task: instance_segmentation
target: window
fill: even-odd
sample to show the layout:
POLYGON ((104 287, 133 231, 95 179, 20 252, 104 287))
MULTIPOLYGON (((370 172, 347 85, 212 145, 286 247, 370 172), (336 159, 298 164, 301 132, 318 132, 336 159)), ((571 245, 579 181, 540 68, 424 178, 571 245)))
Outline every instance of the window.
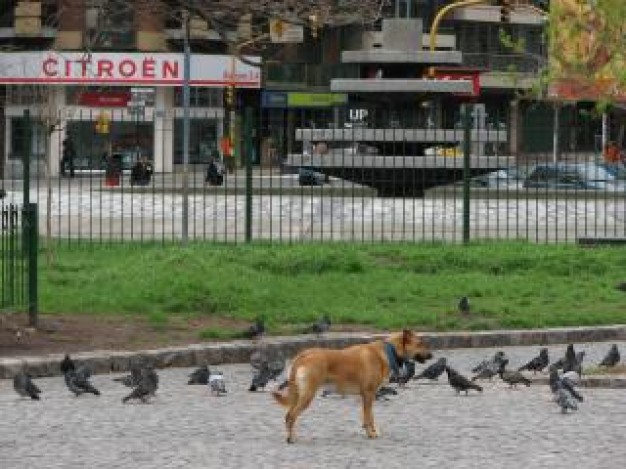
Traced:
MULTIPOLYGON (((218 150, 217 133, 217 129, 218 121, 214 119, 190 119, 189 162, 193 164, 203 163, 207 163, 210 157, 218 150)), ((176 119, 174 129, 174 164, 183 164, 183 119, 176 119)))
POLYGON ((134 17, 134 10, 132 2, 121 2, 113 0, 88 0, 86 7, 86 26, 88 45, 94 50, 108 50, 112 49, 121 50, 132 50, 135 46, 134 17))
MULTIPOLYGON (((219 108, 223 107, 223 90, 220 88, 210 88, 190 87, 190 107, 217 107, 219 108)), ((183 107, 183 91, 182 87, 177 87, 175 90, 174 102, 176 107, 183 107)))
MULTIPOLYGON (((18 160, 23 158, 25 148, 24 144, 25 134, 24 118, 20 117, 11 117, 10 140, 10 150, 9 159, 18 160)), ((46 151, 46 139, 47 137, 43 123, 39 121, 32 120, 30 143, 31 160, 44 159, 46 151)))

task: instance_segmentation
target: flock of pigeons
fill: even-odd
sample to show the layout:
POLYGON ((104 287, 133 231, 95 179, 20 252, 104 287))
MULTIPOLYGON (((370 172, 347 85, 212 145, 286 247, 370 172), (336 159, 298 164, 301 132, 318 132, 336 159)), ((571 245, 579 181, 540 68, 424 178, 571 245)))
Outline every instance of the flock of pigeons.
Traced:
MULTIPOLYGON (((449 365, 445 357, 440 358, 435 362, 416 375, 414 363, 408 367, 403 365, 398 376, 394 380, 401 385, 411 379, 416 380, 424 379, 431 380, 437 380, 445 371, 450 386, 458 393, 465 392, 466 395, 471 389, 482 393, 483 389, 476 381, 487 379, 491 380, 497 376, 511 387, 516 387, 520 384, 527 386, 531 386, 531 381, 523 372, 528 371, 534 374, 542 372, 547 369, 549 373, 549 383, 555 402, 564 414, 569 410, 578 410, 578 402, 583 402, 583 397, 576 388, 584 371, 582 366, 585 355, 584 351, 576 352, 573 344, 569 344, 563 357, 550 364, 548 348, 541 348, 539 354, 516 370, 507 369, 509 360, 503 351, 497 351, 493 356, 482 361, 472 369, 473 376, 469 378, 463 375, 449 365)), ((620 351, 614 343, 598 366, 603 367, 613 367, 620 362, 620 351)), ((388 390, 384 390, 384 394, 392 394, 388 390)))
MULTIPOLYGON (((511 387, 520 385, 530 386, 531 380, 522 372, 540 373, 547 369, 549 373, 549 383, 554 399, 563 412, 578 409, 578 403, 583 401, 583 397, 576 388, 582 375, 585 351, 576 352, 572 343, 567 348, 564 356, 550 364, 548 348, 541 348, 539 354, 516 370, 508 369, 509 360, 503 351, 498 351, 472 368, 472 377, 468 378, 450 366, 443 356, 416 375, 415 362, 407 360, 400 364, 399 373, 390 378, 390 382, 402 388, 411 380, 437 380, 445 372, 450 386, 458 393, 465 392, 466 396, 470 390, 484 391, 478 380, 491 380, 497 376, 511 387)), ((152 364, 146 358, 139 358, 131 362, 130 374, 113 379, 132 390, 122 400, 123 404, 134 399, 147 404, 158 388, 159 378, 152 364)), ((273 351, 268 348, 259 347, 249 358, 253 373, 248 391, 254 392, 264 389, 270 381, 278 381, 286 369, 287 359, 280 350, 273 351)), ((99 396, 100 392, 90 383, 91 371, 87 366, 75 363, 67 354, 60 365, 67 388, 76 396, 88 393, 99 396)), ((209 369, 208 365, 202 365, 191 373, 187 384, 208 386, 212 394, 218 396, 226 395, 227 391, 223 373, 209 369)), ((41 391, 33 382, 29 374, 23 371, 14 376, 14 390, 21 396, 39 400, 41 391)), ((613 344, 599 366, 604 367, 614 367, 621 360, 617 345, 613 344)), ((306 329, 307 333, 323 334, 329 330, 331 322, 328 316, 324 316, 306 329)), ((251 339, 258 339, 266 332, 262 319, 258 319, 242 335, 251 339)), ((397 390, 390 386, 381 386, 377 393, 377 399, 387 400, 388 396, 398 394, 397 390)), ((333 394, 334 390, 327 388, 322 391, 323 397, 333 394)), ((288 385, 285 379, 278 385, 280 390, 288 385)))
MULTIPOLYGON (((139 357, 130 363, 130 374, 112 380, 132 389, 130 393, 122 399, 123 404, 134 399, 144 403, 148 403, 151 397, 155 396, 159 382, 159 377, 153 366, 148 359, 139 357)), ((286 368, 286 359, 282 353, 273 354, 263 349, 259 349, 251 355, 250 363, 254 371, 249 389, 253 392, 265 388, 270 381, 278 379, 286 368)), ((75 363, 70 356, 66 354, 60 365, 67 388, 76 396, 88 393, 99 396, 100 392, 90 381, 92 372, 87 366, 75 363)), ((207 365, 202 365, 191 373, 188 381, 188 385, 207 385, 213 395, 220 396, 225 395, 227 391, 223 373, 215 370, 211 371, 207 365)), ((14 377, 13 383, 15 391, 22 397, 28 397, 34 400, 39 400, 41 391, 27 371, 23 370, 14 377)), ((263 318, 258 318, 250 327, 242 332, 241 337, 256 340, 261 338, 265 332, 265 326, 263 318)), ((330 318, 326 315, 304 330, 308 333, 323 334, 329 330, 331 323, 330 318)))

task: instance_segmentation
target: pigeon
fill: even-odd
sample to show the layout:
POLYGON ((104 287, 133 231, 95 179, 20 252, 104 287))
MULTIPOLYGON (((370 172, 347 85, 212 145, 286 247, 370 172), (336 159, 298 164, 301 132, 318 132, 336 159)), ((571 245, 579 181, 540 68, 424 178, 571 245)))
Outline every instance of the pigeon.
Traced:
POLYGON ((125 403, 132 399, 138 399, 145 403, 149 402, 149 398, 154 396, 158 388, 159 379, 155 370, 150 366, 145 366, 140 369, 139 381, 137 385, 130 394, 123 398, 121 402, 125 403))
POLYGON ((463 296, 459 301, 458 305, 458 309, 459 313, 466 315, 470 314, 470 302, 468 297, 467 296, 463 296))
POLYGON ((577 382, 569 376, 564 376, 566 375, 559 376, 558 370, 552 369, 550 372, 549 380, 549 384, 552 391, 555 395, 560 387, 566 390, 572 397, 580 402, 583 402, 584 398, 575 388, 577 382))
POLYGON ((453 387, 457 394, 463 391, 467 394, 470 389, 474 389, 482 393, 482 387, 472 382, 453 369, 448 366, 444 369, 446 370, 450 386, 453 387))
POLYGON ((618 349, 617 344, 613 344, 609 350, 607 354, 600 363, 599 366, 606 367, 614 367, 621 359, 619 350, 618 349))
POLYGON ((400 386, 404 386, 410 380, 415 376, 415 363, 410 360, 405 360, 400 368, 398 376, 392 376, 388 379, 390 383, 396 383, 400 386))
POLYGON ((414 380, 425 379, 436 380, 443 374, 446 368, 447 364, 447 359, 444 357, 440 357, 437 361, 426 368, 418 375, 413 378, 414 380))
POLYGON ((257 318, 254 324, 250 325, 248 329, 242 333, 243 338, 256 340, 261 338, 265 332, 265 326, 263 318, 257 318))
POLYGON ((32 381, 32 377, 28 374, 22 371, 15 376, 13 380, 13 386, 15 390, 20 396, 25 397, 29 397, 33 400, 40 400, 40 395, 41 391, 32 381))
POLYGON ((130 374, 125 376, 113 379, 113 381, 120 382, 124 385, 128 387, 134 387, 138 386, 141 379, 141 367, 131 367, 130 374))
POLYGON ((577 410, 578 408, 576 401, 570 392, 561 386, 558 386, 556 391, 554 394, 554 400, 561 408, 561 413, 567 413, 567 409, 573 410, 577 410))
POLYGON ((67 353, 60 364, 60 368, 64 376, 65 383, 68 388, 76 397, 86 393, 90 393, 96 395, 100 395, 100 392, 88 381, 91 376, 91 371, 88 367, 83 365, 78 366, 67 353))
POLYGON ((99 390, 94 387, 90 382, 91 372, 86 366, 80 366, 74 370, 71 369, 64 374, 64 379, 67 387, 76 397, 86 393, 90 393, 96 395, 100 395, 99 390))
POLYGON ((189 376, 188 385, 207 385, 210 374, 210 370, 206 364, 201 366, 192 372, 189 376))
POLYGON ((261 388, 265 388, 269 381, 278 379, 277 378, 281 375, 285 368, 285 359, 277 359, 263 362, 257 370, 252 379, 249 391, 254 392, 261 388))
POLYGON ((524 384, 530 387, 531 381, 527 378, 519 371, 507 371, 506 368, 507 361, 502 363, 498 373, 500 377, 504 382, 508 383, 510 387, 517 387, 517 384, 524 384))
POLYGON ((386 386, 381 386, 377 391, 375 397, 376 400, 389 400, 388 396, 393 395, 397 395, 398 393, 396 390, 390 387, 386 386))
POLYGON ((305 333, 313 333, 319 335, 326 333, 329 329, 331 325, 331 321, 328 315, 324 315, 308 328, 305 331, 305 333))
POLYGON ((555 362, 551 366, 550 368, 561 369, 565 372, 576 369, 578 364, 575 350, 573 344, 568 344, 566 351, 565 356, 555 362))
POLYGON ((502 362, 507 359, 503 351, 497 351, 492 358, 484 360, 481 362, 471 370, 474 373, 479 374, 485 368, 492 371, 495 375, 498 371, 502 362))
POLYGON ((210 388, 212 394, 219 396, 227 393, 227 392, 222 372, 215 372, 209 376, 209 380, 208 384, 210 388))
POLYGON ((66 354, 64 358, 61 362, 60 364, 60 368, 61 372, 65 375, 66 374, 70 371, 74 371, 76 370, 76 366, 74 361, 70 358, 69 354, 66 354))
POLYGON ((519 368, 518 371, 525 371, 523 370, 533 371, 533 375, 544 370, 543 369, 547 367, 549 363, 548 349, 544 347, 540 349, 540 354, 529 361, 529 362, 519 368))
POLYGON ((504 359, 498 363, 500 363, 500 365, 496 370, 495 366, 490 365, 481 367, 476 375, 472 377, 472 381, 480 379, 488 379, 491 381, 493 377, 497 375, 502 368, 508 364, 509 360, 508 359, 504 359))

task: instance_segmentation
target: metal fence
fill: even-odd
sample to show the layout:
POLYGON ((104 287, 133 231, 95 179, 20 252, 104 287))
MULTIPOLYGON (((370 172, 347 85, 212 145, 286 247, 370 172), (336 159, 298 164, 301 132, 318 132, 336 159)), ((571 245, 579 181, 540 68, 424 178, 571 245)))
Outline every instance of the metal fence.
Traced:
POLYGON ((38 203, 40 234, 71 243, 150 242, 180 240, 185 232, 191 241, 234 242, 258 241, 277 242, 426 242, 517 239, 539 242, 575 242, 581 238, 626 238, 626 212, 623 163, 607 164, 597 142, 602 128, 593 113, 576 108, 562 110, 556 128, 551 109, 521 108, 515 121, 495 104, 468 107, 467 119, 461 111, 447 112, 426 102, 393 107, 381 103, 310 110, 241 108, 237 114, 235 156, 224 156, 222 128, 224 115, 220 109, 192 109, 189 169, 185 174, 182 164, 182 112, 149 110, 141 115, 111 112, 109 133, 96 133, 97 113, 67 113, 64 125, 50 134, 35 123, 28 142, 21 141, 20 116, 9 119, 11 139, 2 181, 7 205, 22 200, 24 183, 20 158, 26 144, 33 157, 30 199, 38 203), (58 176, 64 134, 72 134, 75 144, 74 175, 58 176), (132 166, 140 154, 151 160, 155 171, 146 185, 131 183, 132 166), (212 185, 205 180, 210 158, 226 163, 223 185, 212 185), (107 157, 116 153, 120 179, 111 181, 107 157))
POLYGON ((17 205, 9 204, 0 206, 1 220, 0 243, 1 250, 0 255, 0 282, 2 286, 0 293, 0 310, 14 309, 19 310, 25 308, 27 301, 27 267, 26 258, 23 254, 22 231, 22 221, 21 210, 17 205))

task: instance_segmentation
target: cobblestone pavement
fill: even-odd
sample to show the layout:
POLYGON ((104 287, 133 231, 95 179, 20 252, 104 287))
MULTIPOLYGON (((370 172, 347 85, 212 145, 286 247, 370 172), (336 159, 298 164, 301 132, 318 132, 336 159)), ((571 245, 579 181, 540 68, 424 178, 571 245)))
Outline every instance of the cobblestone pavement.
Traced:
MULTIPOLYGON (((382 436, 377 440, 368 440, 360 427, 360 406, 354 397, 317 398, 298 423, 299 440, 294 446, 284 443, 283 410, 273 402, 268 392, 251 393, 246 390, 251 374, 249 365, 214 366, 226 374, 229 393, 222 397, 211 396, 206 387, 185 385, 189 369, 160 369, 161 384, 156 398, 151 405, 123 404, 119 401, 129 390, 111 379, 115 375, 96 375, 93 380, 103 395, 73 398, 60 377, 35 380, 43 391, 42 401, 38 402, 17 398, 10 380, 0 381, 0 467, 13 469, 74 468, 366 468, 432 467, 447 468, 622 468, 624 464, 626 433, 626 390, 582 389, 586 399, 577 413, 562 415, 550 398, 548 387, 542 384, 512 391, 498 381, 486 382, 484 393, 457 397, 443 377, 438 385, 413 382, 397 396, 375 405, 375 414, 382 436)), ((435 356, 447 356, 453 367, 465 373, 478 361, 493 354, 495 349, 436 350, 435 356)), ((537 354, 538 347, 510 347, 504 349, 515 367, 537 354)), ((576 350, 586 350, 588 363, 596 363, 609 347, 608 343, 578 345, 576 350)), ((550 349, 552 361, 563 354, 566 346, 554 346, 550 349)))

